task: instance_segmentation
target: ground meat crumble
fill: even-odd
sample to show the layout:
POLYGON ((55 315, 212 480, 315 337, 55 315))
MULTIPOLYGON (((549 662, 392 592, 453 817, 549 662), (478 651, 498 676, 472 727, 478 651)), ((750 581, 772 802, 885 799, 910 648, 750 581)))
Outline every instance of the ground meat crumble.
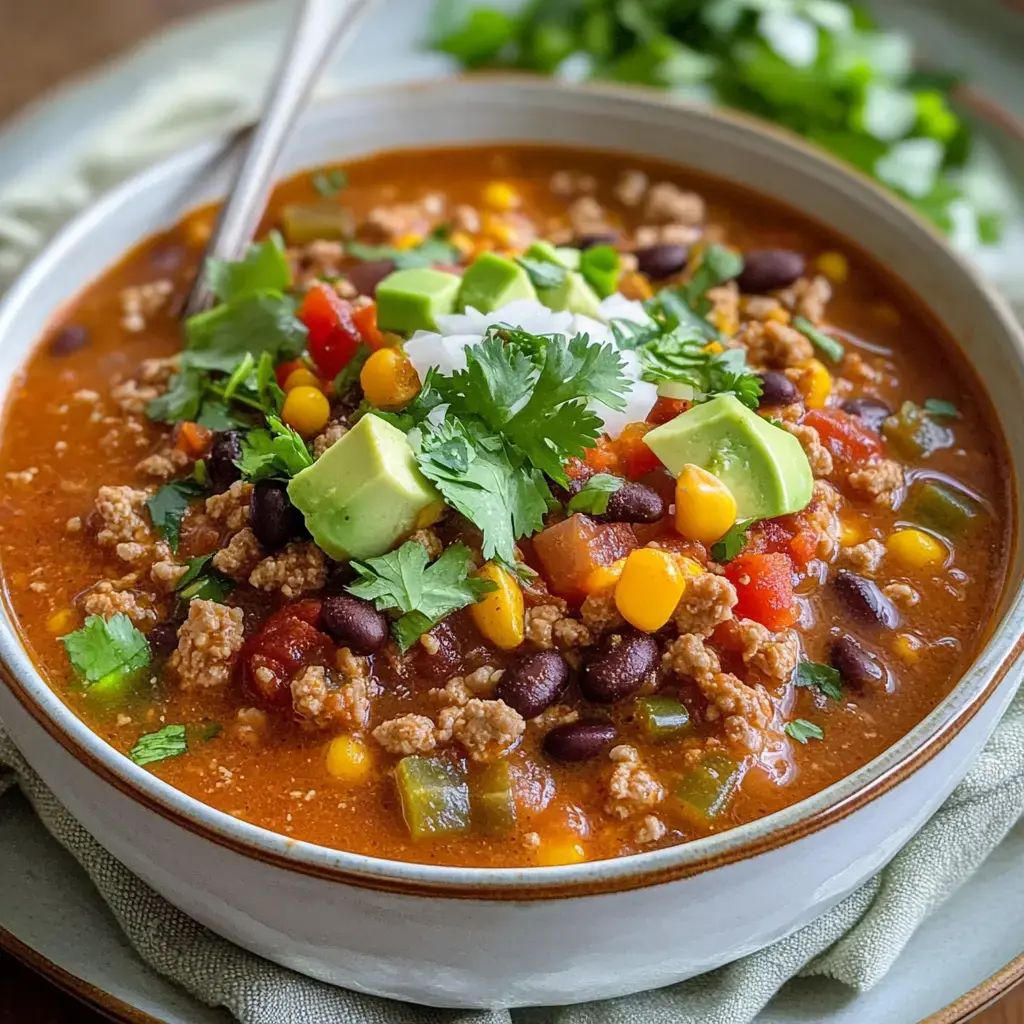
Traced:
POLYGON ((285 598, 294 598, 305 592, 320 590, 325 585, 327 576, 326 559, 321 549, 311 542, 292 542, 281 551, 267 557, 258 563, 249 576, 249 584, 258 589, 269 591, 278 590, 285 598))
POLYGON ((190 602, 188 616, 178 630, 178 644, 169 661, 169 668, 177 675, 182 689, 187 691, 226 686, 230 681, 235 660, 244 640, 242 610, 207 600, 195 599, 190 602))
POLYGON ((625 818, 647 811, 661 803, 665 796, 665 788, 643 764, 636 748, 629 745, 621 744, 610 749, 609 756, 614 765, 607 787, 605 812, 616 818, 625 818))

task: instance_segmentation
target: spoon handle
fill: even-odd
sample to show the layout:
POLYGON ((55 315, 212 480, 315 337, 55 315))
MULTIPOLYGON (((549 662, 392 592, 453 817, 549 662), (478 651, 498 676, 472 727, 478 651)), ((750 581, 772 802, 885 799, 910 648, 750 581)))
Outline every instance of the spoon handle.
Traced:
MULTIPOLYGON (((222 208, 203 258, 240 259, 257 230, 272 188, 275 168, 292 129, 306 102, 312 87, 335 48, 350 41, 362 17, 377 0, 300 0, 278 68, 269 89, 264 110, 253 132, 231 190, 222 208)), ((182 313, 187 317, 206 309, 214 300, 199 271, 182 313)))

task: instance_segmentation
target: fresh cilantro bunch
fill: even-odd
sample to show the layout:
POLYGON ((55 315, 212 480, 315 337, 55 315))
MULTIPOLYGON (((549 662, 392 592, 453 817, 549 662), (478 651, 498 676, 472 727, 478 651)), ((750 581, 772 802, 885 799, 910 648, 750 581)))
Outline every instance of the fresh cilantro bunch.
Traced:
POLYGON ((465 545, 458 543, 449 546, 437 560, 428 565, 428 555, 423 545, 416 541, 409 541, 386 555, 350 563, 361 579, 345 588, 356 597, 373 602, 378 610, 399 613, 391 627, 392 635, 403 653, 424 633, 453 612, 477 601, 485 594, 496 589, 494 582, 470 575, 474 567, 470 551, 465 545))
POLYGON ((134 685, 140 674, 151 662, 151 650, 145 635, 135 627, 126 614, 116 613, 106 620, 100 615, 88 615, 82 627, 60 638, 75 672, 88 692, 94 692, 105 698, 120 698, 134 685))
POLYGON ((274 415, 267 415, 267 428, 251 430, 241 440, 242 456, 236 463, 244 479, 254 482, 262 479, 279 478, 289 479, 314 463, 307 445, 299 434, 274 415))
POLYGON ((306 346, 307 331, 296 317, 296 302, 287 292, 291 285, 291 274, 280 238, 275 234, 262 244, 252 246, 243 261, 209 260, 205 271, 208 283, 220 302, 212 309, 192 317, 185 323, 185 343, 180 372, 172 377, 167 391, 147 405, 149 418, 168 423, 190 420, 214 430, 250 424, 238 415, 238 407, 264 414, 279 412, 284 397, 274 378, 275 364, 298 356, 306 346))

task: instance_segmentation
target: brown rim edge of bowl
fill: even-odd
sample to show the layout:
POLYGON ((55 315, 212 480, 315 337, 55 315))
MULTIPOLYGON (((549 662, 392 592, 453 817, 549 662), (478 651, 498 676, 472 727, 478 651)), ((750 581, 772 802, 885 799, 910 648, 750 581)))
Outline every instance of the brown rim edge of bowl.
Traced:
POLYGON ((964 1024, 979 1013, 992 1007, 1024 980, 1024 953, 984 981, 944 1008, 922 1020, 919 1024, 964 1024))
POLYGON ((158 1019, 136 1008, 62 967, 34 949, 0 924, 0 949, 9 954, 24 965, 90 1009, 119 1024, 165 1024, 158 1019))
MULTIPOLYGON (((932 735, 893 766, 851 794, 815 814, 733 848, 690 863, 646 871, 639 867, 635 875, 600 881, 550 883, 531 887, 466 885, 396 879, 334 866, 316 865, 263 849, 197 822, 130 783, 102 761, 87 752, 52 720, 17 680, 10 668, 0 660, 0 678, 31 717, 75 759, 129 798, 189 832, 239 854, 296 873, 383 892, 430 897, 507 900, 566 898, 629 891, 690 877, 782 847, 849 816, 906 779, 947 746, 995 692, 1024 650, 1024 635, 1020 636, 994 671, 990 683, 932 735)), ((939 245, 948 249, 948 242, 931 222, 869 177, 793 132, 740 111, 715 109, 715 115, 761 135, 776 138, 853 178, 915 221, 939 245)), ((412 93, 448 86, 471 77, 493 82, 512 79, 561 88, 631 98, 641 97, 647 102, 669 107, 693 106, 653 88, 605 83, 569 83, 523 72, 481 72, 426 81, 395 84, 389 91, 412 93)), ((3 587, 0 592, 13 622, 17 621, 3 587)), ((1014 504, 1014 521, 1019 523, 1020 510, 1014 504)), ((1012 550, 1020 542, 1014 531, 1012 550)), ((352 90, 356 94, 380 90, 352 90)), ((393 862, 378 858, 382 866, 393 862)))
POLYGON ((1000 685, 1024 650, 1024 640, 1021 636, 994 672, 991 681, 972 703, 896 766, 836 803, 811 816, 744 844, 691 863, 669 866, 646 874, 641 870, 631 877, 587 882, 552 883, 527 889, 510 886, 454 886, 370 875, 341 868, 316 865, 260 849, 201 824, 143 792, 113 771, 110 767, 84 750, 39 707, 4 663, 0 662, 0 679, 41 728, 81 764, 129 798, 194 835, 242 855, 296 873, 378 891, 413 896, 515 901, 577 897, 630 891, 690 877, 777 849, 818 831, 854 813, 905 780, 945 748, 973 718, 1000 685))

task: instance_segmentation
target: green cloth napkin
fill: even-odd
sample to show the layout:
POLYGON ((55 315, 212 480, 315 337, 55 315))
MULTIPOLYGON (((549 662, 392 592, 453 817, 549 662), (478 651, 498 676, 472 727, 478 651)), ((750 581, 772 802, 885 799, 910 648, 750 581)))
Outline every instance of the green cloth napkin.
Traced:
MULTIPOLYGON (((226 1007, 243 1024, 502 1024, 746 1024, 790 977, 824 975, 862 991, 882 978, 921 922, 967 879, 1024 813, 1024 695, 1018 695, 975 767, 942 808, 881 874, 813 923, 775 945, 715 971, 662 990, 577 1007, 483 1012, 426 1009, 342 990, 298 975, 233 946, 179 912, 112 858, 57 801, 0 730, 0 794, 16 784, 26 794, 46 828, 84 868, 143 961, 208 1005, 226 1007)), ((39 168, 0 192, 0 286, 9 282, 60 225, 100 194, 139 169, 187 145, 250 121, 260 106, 259 88, 273 64, 272 49, 241 40, 151 83, 93 137, 87 150, 72 154, 61 168, 39 168)), ((320 96, 337 92, 338 82, 329 78, 320 85, 320 96)), ((3 822, 6 801, 0 799, 0 828, 3 822)), ((280 19, 283 8, 267 13, 280 19)))

